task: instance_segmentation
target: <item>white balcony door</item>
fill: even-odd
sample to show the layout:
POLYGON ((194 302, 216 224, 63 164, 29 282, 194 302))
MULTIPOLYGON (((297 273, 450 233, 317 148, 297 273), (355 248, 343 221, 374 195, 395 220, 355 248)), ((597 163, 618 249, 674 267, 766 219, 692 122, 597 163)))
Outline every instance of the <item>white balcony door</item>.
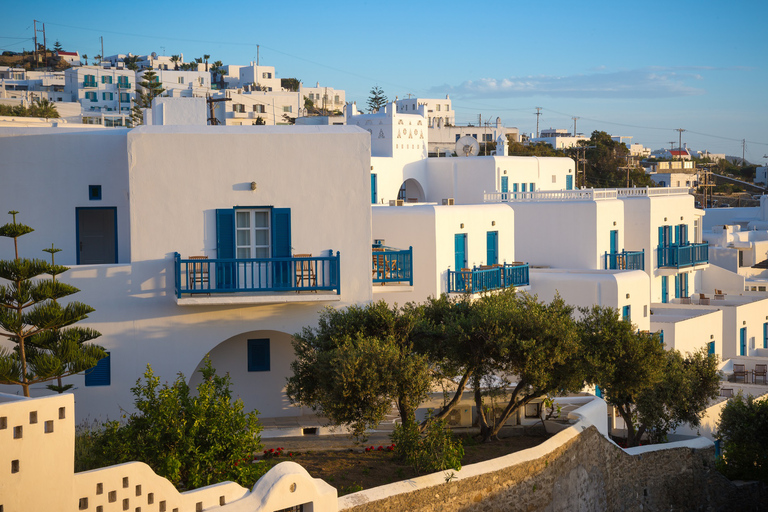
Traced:
MULTIPOLYGON (((271 254, 270 242, 271 238, 270 213, 269 209, 261 209, 243 210, 239 209, 235 212, 236 220, 236 259, 241 260, 270 258, 271 254)), ((267 288, 271 286, 271 275, 268 262, 258 262, 238 261, 238 282, 240 287, 251 288, 267 288)))

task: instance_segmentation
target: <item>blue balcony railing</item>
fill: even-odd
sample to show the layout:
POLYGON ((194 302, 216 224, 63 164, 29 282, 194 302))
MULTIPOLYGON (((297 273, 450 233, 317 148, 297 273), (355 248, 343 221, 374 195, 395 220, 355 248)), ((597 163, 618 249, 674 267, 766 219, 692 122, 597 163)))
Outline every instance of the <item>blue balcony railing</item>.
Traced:
POLYGON ((448 293, 475 293, 512 287, 529 286, 529 265, 524 263, 506 264, 476 267, 471 270, 455 271, 448 270, 448 293))
POLYGON ((331 251, 329 256, 243 259, 215 259, 199 258, 181 259, 180 253, 175 253, 175 295, 180 298, 182 294, 225 294, 240 293, 306 291, 334 291, 340 294, 340 256, 338 250, 335 255, 331 251))
POLYGON ((657 248, 658 263, 658 267, 677 268, 683 268, 700 264, 704 264, 708 263, 708 242, 702 243, 678 245, 673 245, 657 248))
POLYGON ((412 287, 413 283, 412 260, 412 247, 406 250, 397 249, 374 244, 372 248, 372 279, 373 283, 408 282, 412 287))
POLYGON ((644 250, 640 251, 625 251, 614 253, 605 252, 605 269, 618 270, 644 270, 644 250))

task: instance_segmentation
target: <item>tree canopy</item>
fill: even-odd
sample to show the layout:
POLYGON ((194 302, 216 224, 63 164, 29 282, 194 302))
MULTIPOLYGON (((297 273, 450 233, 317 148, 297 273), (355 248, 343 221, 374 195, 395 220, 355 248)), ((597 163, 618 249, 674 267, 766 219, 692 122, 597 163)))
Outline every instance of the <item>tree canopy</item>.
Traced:
MULTIPOLYGON (((96 330, 72 325, 86 318, 95 309, 76 300, 60 305, 59 300, 77 293, 79 289, 58 280, 58 276, 67 271, 67 267, 37 259, 20 258, 18 245, 20 237, 33 231, 31 227, 16 222, 16 211, 10 211, 14 221, 0 227, 0 236, 13 239, 15 252, 14 260, 0 260, 0 278, 6 280, 8 284, 0 285, 0 334, 15 344, 13 351, 0 347, 0 384, 21 385, 25 397, 30 396, 29 389, 32 384, 59 380, 58 391, 63 391, 60 378, 82 372, 95 366, 106 354, 103 348, 89 342, 101 335, 96 330)), ((58 249, 52 248, 47 250, 53 258, 58 249)))
POLYGON ((376 113, 383 107, 387 104, 388 100, 383 90, 378 85, 374 85, 371 90, 367 103, 369 113, 376 113))
POLYGON ((629 150, 624 143, 616 141, 607 132, 595 130, 588 141, 579 141, 579 145, 587 147, 585 157, 587 161, 585 175, 585 179, 587 187, 602 188, 623 188, 629 186, 655 186, 641 167, 627 169, 630 163, 629 158, 629 150))
POLYGON ((768 484, 768 399, 756 399, 750 395, 745 397, 740 393, 735 397, 727 402, 721 413, 720 421, 718 425, 718 436, 722 443, 723 456, 718 468, 730 479, 759 480, 768 484))

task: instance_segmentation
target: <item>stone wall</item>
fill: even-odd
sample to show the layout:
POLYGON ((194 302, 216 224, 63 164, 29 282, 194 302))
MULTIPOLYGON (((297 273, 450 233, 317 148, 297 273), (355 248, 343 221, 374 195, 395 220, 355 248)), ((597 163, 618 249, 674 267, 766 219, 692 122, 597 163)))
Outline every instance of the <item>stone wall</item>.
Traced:
POLYGON ((383 487, 380 492, 366 496, 365 491, 340 498, 340 509, 357 512, 388 511, 493 511, 522 510, 526 511, 615 510, 730 510, 737 501, 745 500, 740 510, 750 510, 748 498, 714 469, 714 448, 673 447, 631 455, 610 442, 592 426, 579 433, 573 433, 567 441, 537 458, 492 471, 424 487, 414 479, 411 492, 388 493, 383 487))

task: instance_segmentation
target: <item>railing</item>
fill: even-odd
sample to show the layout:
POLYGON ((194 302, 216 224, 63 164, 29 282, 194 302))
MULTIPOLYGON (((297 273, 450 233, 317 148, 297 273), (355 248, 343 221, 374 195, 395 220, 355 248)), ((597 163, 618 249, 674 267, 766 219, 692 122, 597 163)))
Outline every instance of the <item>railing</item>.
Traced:
POLYGON ((332 291, 340 292, 340 255, 331 251, 330 256, 239 259, 211 259, 201 258, 181 259, 180 253, 175 253, 175 294, 179 299, 182 294, 219 293, 231 294, 247 292, 332 291))
POLYGON ((644 249, 641 251, 624 251, 616 253, 605 252, 605 261, 604 268, 614 270, 644 270, 644 249))
POLYGON ((386 247, 374 244, 372 251, 372 279, 373 283, 406 282, 413 286, 412 258, 412 246, 405 250, 386 247))
POLYGON ((657 247, 658 267, 682 268, 700 264, 704 264, 708 263, 708 242, 703 243, 665 246, 667 247, 657 247))
POLYGON ((624 197, 650 196, 673 195, 690 195, 690 187, 646 187, 644 188, 627 188, 617 189, 618 197, 624 197))
POLYGON ((519 263, 506 264, 475 268, 463 271, 454 271, 448 270, 448 293, 475 293, 512 287, 529 286, 529 264, 519 263))
POLYGON ((500 192, 484 193, 484 202, 491 203, 518 201, 587 201, 633 197, 638 197, 668 195, 687 195, 691 192, 689 187, 646 187, 644 188, 600 189, 585 189, 550 191, 516 192, 500 192))

